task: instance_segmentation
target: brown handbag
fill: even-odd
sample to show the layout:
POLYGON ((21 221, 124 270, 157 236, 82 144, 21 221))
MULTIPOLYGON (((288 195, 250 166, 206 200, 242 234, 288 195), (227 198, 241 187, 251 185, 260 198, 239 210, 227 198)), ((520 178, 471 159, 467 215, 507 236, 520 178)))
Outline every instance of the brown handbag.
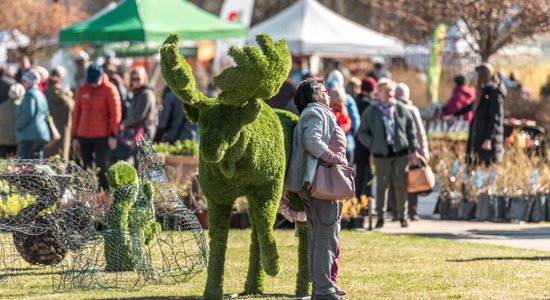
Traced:
POLYGON ((431 190, 435 184, 435 177, 432 170, 424 157, 421 154, 420 157, 421 165, 417 166, 407 166, 407 191, 410 193, 418 193, 427 192, 431 190))
POLYGON ((351 167, 339 164, 331 165, 319 160, 317 167, 316 172, 310 191, 312 197, 317 199, 326 200, 339 200, 351 198, 355 197, 355 184, 354 180, 355 172, 351 167))

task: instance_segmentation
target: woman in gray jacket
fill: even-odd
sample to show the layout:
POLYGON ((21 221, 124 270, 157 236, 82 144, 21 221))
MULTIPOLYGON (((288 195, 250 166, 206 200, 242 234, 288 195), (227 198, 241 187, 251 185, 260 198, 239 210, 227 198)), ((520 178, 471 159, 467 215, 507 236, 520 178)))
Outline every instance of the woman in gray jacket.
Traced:
POLYGON ((343 299, 337 292, 335 283, 331 279, 331 269, 337 253, 340 226, 339 222, 342 205, 338 199, 332 200, 322 200, 311 197, 310 186, 313 181, 319 159, 330 164, 347 164, 346 155, 346 140, 345 135, 338 125, 330 107, 330 99, 321 79, 307 79, 300 84, 295 93, 294 101, 300 114, 299 120, 294 130, 293 139, 292 155, 285 180, 285 189, 298 194, 304 206, 308 223, 308 257, 309 269, 313 284, 312 299, 343 299))
POLYGON ((155 96, 153 90, 148 87, 148 77, 144 67, 137 67, 130 73, 130 85, 133 95, 131 102, 131 106, 126 119, 121 122, 121 130, 124 131, 131 129, 135 132, 141 130, 152 139, 155 135, 158 122, 158 116, 155 96))
MULTIPOLYGON (((418 153, 423 157, 429 162, 430 156, 427 137, 422 119, 421 118, 419 110, 413 103, 409 98, 410 93, 409 88, 405 83, 399 83, 396 87, 395 94, 395 98, 399 101, 404 104, 406 108, 410 111, 413 117, 416 131, 416 135, 419 146, 418 153)), ((418 198, 418 193, 408 193, 408 213, 410 221, 417 221, 419 218, 417 214, 418 198)))

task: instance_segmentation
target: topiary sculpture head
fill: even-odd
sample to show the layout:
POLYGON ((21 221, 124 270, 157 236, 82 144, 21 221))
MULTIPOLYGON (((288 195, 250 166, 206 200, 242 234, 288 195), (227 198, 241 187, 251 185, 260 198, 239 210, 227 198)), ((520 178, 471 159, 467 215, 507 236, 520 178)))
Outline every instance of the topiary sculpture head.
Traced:
POLYGON ((128 163, 124 161, 119 161, 111 166, 106 173, 107 180, 111 189, 114 189, 122 185, 134 184, 138 184, 138 175, 136 170, 133 166, 128 163))
POLYGON ((235 62, 235 66, 226 69, 213 80, 221 92, 218 98, 208 98, 195 88, 195 82, 190 67, 179 53, 177 35, 171 35, 161 48, 161 64, 163 77, 176 96, 181 99, 188 119, 198 123, 200 131, 199 166, 201 187, 208 201, 210 248, 207 283, 204 292, 205 299, 223 299, 223 273, 230 214, 236 198, 244 196, 248 199, 252 227, 249 268, 245 285, 245 294, 258 294, 263 292, 265 274, 276 275, 281 268, 273 234, 273 226, 282 189, 287 159, 289 155, 292 130, 297 118, 291 114, 274 110, 265 104, 263 100, 275 96, 288 75, 291 65, 290 54, 283 39, 274 43, 267 35, 261 34, 256 37, 260 49, 252 46, 232 47, 229 51, 235 62))
POLYGON ((221 91, 217 99, 206 97, 195 89, 195 83, 191 69, 179 52, 178 47, 172 47, 180 42, 178 35, 173 34, 167 40, 161 50, 162 58, 161 63, 163 76, 175 95, 183 100, 186 114, 190 120, 199 124, 201 145, 200 150, 200 158, 208 162, 215 163, 221 161, 227 150, 236 144, 240 137, 241 129, 258 118, 264 100, 275 96, 287 76, 291 66, 291 60, 285 41, 281 40, 274 43, 267 34, 259 34, 256 39, 261 49, 248 45, 241 48, 231 47, 228 53, 234 60, 236 65, 223 70, 221 74, 214 78, 214 83, 221 91))

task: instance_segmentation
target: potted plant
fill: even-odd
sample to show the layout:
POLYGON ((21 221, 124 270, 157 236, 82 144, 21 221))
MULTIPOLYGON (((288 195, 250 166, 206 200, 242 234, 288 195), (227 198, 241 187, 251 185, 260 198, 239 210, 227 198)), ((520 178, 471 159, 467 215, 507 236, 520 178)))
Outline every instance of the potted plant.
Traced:
POLYGON ((198 171, 199 159, 198 160, 199 148, 197 142, 190 140, 177 140, 174 144, 160 143, 153 145, 154 148, 164 166, 165 171, 168 178, 173 184, 179 197, 187 193, 185 187, 190 183, 191 179, 198 171))
POLYGON ((367 197, 363 196, 360 200, 355 197, 350 199, 344 199, 342 205, 342 215, 341 228, 346 228, 350 229, 357 228, 365 228, 365 223, 366 219, 365 217, 368 213, 368 205, 369 201, 367 197))

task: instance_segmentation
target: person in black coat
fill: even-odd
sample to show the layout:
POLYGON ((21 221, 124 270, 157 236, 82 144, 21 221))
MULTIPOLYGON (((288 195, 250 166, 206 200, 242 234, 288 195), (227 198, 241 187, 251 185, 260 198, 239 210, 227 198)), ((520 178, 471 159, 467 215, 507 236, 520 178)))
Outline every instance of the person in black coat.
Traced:
MULTIPOLYGON (((355 155, 356 173, 355 179, 356 185, 356 197, 360 200, 361 195, 372 196, 372 181, 373 177, 370 158, 371 154, 369 149, 366 147, 355 137, 356 141, 355 155)), ((377 88, 377 81, 372 77, 367 76, 361 80, 361 93, 355 98, 358 109, 359 115, 362 116, 363 112, 370 106, 374 99, 377 88)))
POLYGON ((470 165, 483 164, 487 166, 493 163, 498 163, 502 162, 504 151, 504 113, 503 104, 507 92, 504 84, 497 79, 493 68, 490 64, 484 63, 476 68, 478 83, 478 98, 470 104, 455 112, 454 115, 458 116, 469 111, 473 111, 473 118, 470 127, 467 148, 466 162, 470 165))
POLYGON ((9 100, 9 92, 11 85, 15 83, 15 80, 14 80, 7 76, 7 74, 4 74, 6 71, 2 69, 0 73, 0 104, 5 101, 9 100))

